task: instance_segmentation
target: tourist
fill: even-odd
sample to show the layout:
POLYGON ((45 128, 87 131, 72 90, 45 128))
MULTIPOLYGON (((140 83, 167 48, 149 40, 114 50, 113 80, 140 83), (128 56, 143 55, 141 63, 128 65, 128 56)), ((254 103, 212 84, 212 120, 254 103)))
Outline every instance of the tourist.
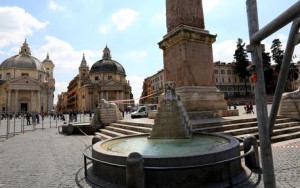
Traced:
POLYGON ((26 113, 26 117, 25 115, 27 121, 27 125, 31 125, 30 118, 30 114, 28 113, 26 113))

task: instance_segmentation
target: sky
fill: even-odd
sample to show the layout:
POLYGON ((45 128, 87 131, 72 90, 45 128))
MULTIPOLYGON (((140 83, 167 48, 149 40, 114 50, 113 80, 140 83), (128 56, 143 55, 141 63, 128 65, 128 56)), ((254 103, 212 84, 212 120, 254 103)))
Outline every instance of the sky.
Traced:
MULTIPOLYGON (((163 68, 163 52, 159 49, 158 44, 166 33, 165 0, 42 0, 0 0, 0 63, 12 56, 17 54, 25 39, 29 45, 33 56, 43 61, 48 53, 55 65, 54 76, 56 80, 55 89, 55 103, 57 99, 57 95, 67 90, 68 83, 77 75, 80 63, 84 53, 89 67, 102 58, 103 50, 107 44, 111 51, 112 59, 122 64, 125 69, 127 77, 132 88, 134 99, 138 99, 141 95, 143 82, 146 77, 151 76, 163 68)), ((203 0, 205 27, 211 34, 217 35, 216 41, 213 45, 214 61, 232 62, 238 38, 242 39, 247 45, 249 41, 248 27, 246 11, 246 0, 203 0)), ((260 29, 297 2, 297 0, 257 0, 258 6, 259 25, 260 29)), ((266 47, 266 51, 270 51, 271 42, 278 37, 281 41, 284 51, 291 23, 272 35, 262 42, 266 47)), ((300 50, 296 48, 295 55, 300 56, 300 50)))

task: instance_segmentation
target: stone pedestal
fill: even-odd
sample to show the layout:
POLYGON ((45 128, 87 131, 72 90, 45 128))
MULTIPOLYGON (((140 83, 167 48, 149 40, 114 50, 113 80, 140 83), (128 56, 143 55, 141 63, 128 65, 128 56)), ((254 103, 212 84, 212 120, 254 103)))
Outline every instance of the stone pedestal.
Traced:
POLYGON ((216 87, 212 87, 192 86, 186 86, 184 87, 176 88, 176 92, 179 97, 185 108, 188 112, 199 111, 224 110, 228 109, 227 108, 227 102, 224 98, 224 94, 218 91, 216 87))
POLYGON ((296 91, 287 93, 284 93, 282 96, 280 105, 278 115, 286 117, 295 119, 300 120, 300 89, 299 87, 296 91))

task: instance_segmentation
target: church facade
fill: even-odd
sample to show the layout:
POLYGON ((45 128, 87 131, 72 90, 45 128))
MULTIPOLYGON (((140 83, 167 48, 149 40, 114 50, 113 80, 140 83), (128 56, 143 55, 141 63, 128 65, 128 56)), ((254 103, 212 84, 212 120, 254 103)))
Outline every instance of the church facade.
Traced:
POLYGON ((0 66, 0 111, 3 112, 15 113, 26 112, 30 112, 49 113, 53 108, 53 104, 55 85, 55 80, 53 76, 54 64, 49 58, 48 53, 46 58, 43 62, 32 56, 29 46, 25 40, 20 50, 19 54, 11 57, 3 61, 0 66))
POLYGON ((129 81, 126 80, 126 73, 124 67, 118 62, 112 59, 110 49, 106 46, 103 51, 102 59, 96 62, 89 69, 84 54, 81 63, 79 67, 79 73, 76 80, 77 84, 73 84, 74 87, 68 87, 68 98, 76 104, 73 105, 73 109, 67 109, 67 111, 73 110, 82 111, 92 111, 97 108, 102 99, 116 103, 121 111, 132 105, 133 101, 130 100, 133 98, 131 91, 131 87, 129 81))

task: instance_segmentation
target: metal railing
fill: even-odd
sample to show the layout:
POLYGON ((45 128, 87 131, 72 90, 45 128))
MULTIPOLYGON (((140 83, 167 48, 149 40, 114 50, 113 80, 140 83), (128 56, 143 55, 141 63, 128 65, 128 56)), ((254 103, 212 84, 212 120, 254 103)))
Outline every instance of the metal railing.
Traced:
MULTIPOLYGON (((0 113, 0 141, 6 140, 19 134, 23 134, 26 132, 30 131, 34 131, 38 129, 43 130, 47 128, 58 128, 58 125, 63 123, 61 122, 70 122, 68 114, 64 114, 65 117, 64 120, 58 118, 58 117, 54 118, 54 116, 43 116, 39 115, 39 121, 35 120, 34 122, 32 118, 30 118, 30 123, 26 120, 25 114, 21 114, 17 115, 5 112, 1 112, 3 113, 0 113)), ((78 123, 83 122, 81 121, 86 122, 90 120, 89 116, 88 115, 84 115, 80 113, 77 118, 78 123)))

